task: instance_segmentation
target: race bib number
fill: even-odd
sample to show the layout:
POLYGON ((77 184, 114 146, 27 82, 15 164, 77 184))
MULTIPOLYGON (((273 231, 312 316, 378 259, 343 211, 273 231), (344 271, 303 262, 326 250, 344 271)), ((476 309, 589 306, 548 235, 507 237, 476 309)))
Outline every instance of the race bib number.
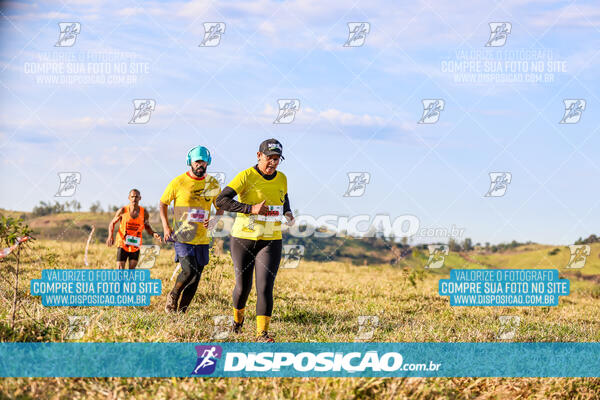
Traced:
POLYGON ((283 212, 283 206, 281 205, 269 205, 267 215, 258 215, 257 214, 256 219, 260 221, 267 221, 280 222, 283 212))
POLYGON ((191 222, 202 223, 206 220, 207 214, 206 210, 202 209, 190 209, 188 213, 188 219, 187 217, 188 222, 191 222))
POLYGON ((140 247, 141 239, 141 238, 136 236, 126 235, 125 242, 126 245, 128 245, 136 247, 140 247))

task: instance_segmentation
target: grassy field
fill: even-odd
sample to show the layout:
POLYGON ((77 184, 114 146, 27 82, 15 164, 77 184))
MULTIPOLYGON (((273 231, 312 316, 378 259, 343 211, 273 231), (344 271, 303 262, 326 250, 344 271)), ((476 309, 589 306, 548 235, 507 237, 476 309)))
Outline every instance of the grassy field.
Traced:
MULTIPOLYGON (((554 247, 529 245, 510 252, 485 255, 474 253, 449 255, 444 268, 437 270, 425 270, 426 254, 418 252, 394 266, 353 266, 348 264, 303 262, 296 269, 281 269, 277 277, 275 292, 275 308, 271 328, 277 341, 316 342, 354 341, 359 333, 358 316, 378 316, 379 322, 371 341, 396 342, 470 342, 497 341, 500 330, 499 316, 514 315, 521 317, 514 342, 600 341, 600 294, 597 283, 584 277, 573 277, 571 295, 561 298, 559 307, 450 307, 447 299, 437 295, 438 279, 447 276, 449 268, 512 267, 560 268, 568 262, 568 248, 551 257, 547 254, 554 247)), ((11 379, 0 380, 0 398, 311 398, 321 396, 329 398, 599 398, 600 379, 472 378, 336 379, 332 378, 260 379, 121 379, 11 379)), ((43 268, 83 268, 84 242, 38 240, 31 244, 23 266, 19 289, 21 301, 15 329, 7 325, 10 309, 10 266, 5 262, 1 264, 0 337, 3 341, 67 341, 69 316, 88 316, 89 323, 81 342, 211 342, 215 329, 213 317, 230 314, 233 271, 229 257, 214 257, 205 270, 196 296, 188 313, 183 315, 166 315, 163 309, 167 291, 172 288, 173 250, 162 249, 151 276, 163 280, 163 296, 153 297, 151 306, 142 308, 42 307, 39 297, 29 296, 29 280, 40 277, 43 268)), ((114 268, 115 249, 98 243, 90 246, 90 268, 114 268)), ((581 273, 592 276, 600 272, 599 248, 594 246, 589 262, 581 273)), ((248 323, 242 336, 228 337, 225 341, 252 341, 255 334, 255 324, 248 323)), ((248 307, 248 321, 253 321, 256 295, 253 290, 248 307)))

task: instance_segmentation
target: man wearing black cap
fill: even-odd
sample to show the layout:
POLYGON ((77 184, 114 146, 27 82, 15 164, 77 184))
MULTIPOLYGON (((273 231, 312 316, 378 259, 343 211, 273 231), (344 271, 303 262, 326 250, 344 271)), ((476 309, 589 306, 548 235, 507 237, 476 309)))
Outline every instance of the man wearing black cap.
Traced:
POLYGON ((257 153, 258 164, 239 173, 235 177, 217 198, 215 204, 219 209, 238 213, 232 229, 231 251, 236 277, 236 283, 233 294, 234 332, 241 332, 244 316, 245 306, 252 287, 252 278, 256 269, 257 301, 256 309, 257 321, 257 333, 259 341, 272 342, 273 338, 267 334, 273 307, 273 288, 281 257, 282 247, 281 222, 284 216, 288 225, 293 225, 294 221, 290 206, 287 189, 287 177, 281 172, 276 170, 283 156, 281 143, 275 139, 269 139, 262 142, 257 153), (234 199, 235 195, 239 197, 239 202, 234 199))

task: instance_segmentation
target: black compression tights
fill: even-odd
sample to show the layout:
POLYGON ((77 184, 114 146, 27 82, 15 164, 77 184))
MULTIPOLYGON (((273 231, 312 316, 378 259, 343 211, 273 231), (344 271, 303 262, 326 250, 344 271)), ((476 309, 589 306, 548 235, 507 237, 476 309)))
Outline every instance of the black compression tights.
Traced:
POLYGON ((256 315, 260 315, 271 316, 273 308, 273 290, 275 278, 279 267, 282 249, 282 240, 255 240, 243 239, 231 237, 231 254, 234 265, 236 282, 233 294, 233 304, 234 308, 239 309, 245 308, 246 303, 252 287, 252 281, 254 270, 256 270, 256 282, 257 296, 256 315))
POLYGON ((194 257, 188 256, 180 258, 181 271, 178 276, 171 294, 177 300, 181 294, 181 301, 180 299, 178 310, 182 312, 185 312, 189 306, 196 292, 204 266, 198 266, 194 257))

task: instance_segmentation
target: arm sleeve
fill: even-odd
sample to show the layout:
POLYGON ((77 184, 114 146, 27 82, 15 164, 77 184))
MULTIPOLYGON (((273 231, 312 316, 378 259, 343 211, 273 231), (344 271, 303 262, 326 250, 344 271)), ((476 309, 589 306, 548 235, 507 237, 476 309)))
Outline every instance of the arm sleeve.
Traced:
POLYGON ((291 209, 288 195, 286 192, 285 196, 284 201, 285 199, 283 206, 283 211, 284 215, 289 211, 291 211, 291 209))
POLYGON ((283 212, 284 214, 289 211, 291 212, 291 208, 289 199, 288 194, 287 177, 284 175, 283 175, 285 179, 284 182, 285 198, 284 196, 283 212))
POLYGON ((237 192, 227 185, 221 192, 217 198, 215 204, 218 208, 226 211, 235 212, 246 214, 250 214, 252 205, 242 203, 235 200, 234 201, 234 197, 237 196, 237 192))

